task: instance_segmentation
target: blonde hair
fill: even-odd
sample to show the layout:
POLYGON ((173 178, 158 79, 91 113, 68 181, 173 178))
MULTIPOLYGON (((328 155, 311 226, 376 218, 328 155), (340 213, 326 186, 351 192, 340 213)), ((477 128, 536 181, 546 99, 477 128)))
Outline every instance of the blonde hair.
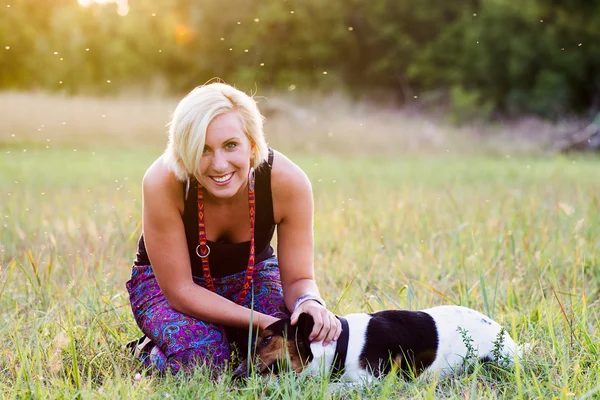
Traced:
POLYGON ((251 166, 256 168, 268 158, 268 149, 263 130, 263 122, 264 118, 260 113, 254 99, 241 91, 229 85, 222 83, 210 83, 194 89, 180 101, 175 110, 169 123, 169 138, 163 159, 166 165, 180 181, 185 181, 191 176, 200 176, 199 166, 205 143, 207 127, 215 117, 230 112, 236 112, 241 120, 243 129, 253 148, 253 154, 250 161, 251 166))

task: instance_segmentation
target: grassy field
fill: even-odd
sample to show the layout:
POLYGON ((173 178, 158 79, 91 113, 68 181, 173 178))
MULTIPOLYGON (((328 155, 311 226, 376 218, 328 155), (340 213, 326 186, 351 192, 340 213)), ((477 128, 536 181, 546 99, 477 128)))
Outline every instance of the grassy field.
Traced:
POLYGON ((459 304, 475 308, 503 323, 516 341, 533 345, 525 360, 509 372, 480 367, 445 381, 405 381, 394 376, 367 388, 335 386, 309 378, 252 379, 244 385, 232 384, 228 373, 215 381, 201 368, 192 376, 165 377, 139 376, 139 366, 119 347, 140 334, 132 318, 125 288, 140 232, 140 182, 145 169, 161 151, 157 145, 142 149, 117 146, 115 138, 91 146, 69 145, 67 140, 47 148, 44 138, 32 136, 18 142, 4 132, 0 144, 0 398, 398 398, 600 398, 600 223, 600 159, 584 158, 440 154, 395 156, 378 154, 349 156, 301 152, 292 153, 290 157, 303 167, 311 179, 315 196, 316 274, 323 295, 339 314, 388 308, 423 308, 441 304, 459 304))

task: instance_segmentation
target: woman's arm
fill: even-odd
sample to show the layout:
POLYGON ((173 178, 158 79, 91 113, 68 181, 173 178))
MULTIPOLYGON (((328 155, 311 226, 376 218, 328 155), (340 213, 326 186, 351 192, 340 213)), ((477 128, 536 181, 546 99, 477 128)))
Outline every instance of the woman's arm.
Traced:
POLYGON ((323 340, 325 344, 338 338, 341 331, 341 325, 337 318, 322 305, 316 301, 310 300, 302 303, 295 311, 293 307, 298 298, 306 294, 312 294, 319 297, 319 291, 315 281, 314 272, 313 200, 311 183, 305 173, 296 165, 280 153, 276 152, 273 165, 272 181, 273 204, 275 219, 277 226, 277 253, 285 302, 288 309, 293 311, 292 318, 293 325, 296 321, 299 315, 303 312, 309 313, 313 318, 315 324, 311 336, 311 340, 323 340))
MULTIPOLYGON (((185 314, 204 321, 234 327, 244 328, 249 326, 252 311, 193 283, 190 260, 182 217, 184 203, 182 185, 162 163, 162 158, 159 158, 148 170, 143 179, 143 231, 146 247, 156 279, 170 306, 174 309, 185 314)), ((252 318, 254 327, 264 328, 278 319, 254 311, 252 318)))

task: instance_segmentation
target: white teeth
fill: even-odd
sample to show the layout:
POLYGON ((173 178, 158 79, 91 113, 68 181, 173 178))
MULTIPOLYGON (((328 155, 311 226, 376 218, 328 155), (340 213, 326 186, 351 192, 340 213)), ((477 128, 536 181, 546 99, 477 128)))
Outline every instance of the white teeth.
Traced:
POLYGON ((232 175, 232 173, 229 174, 221 177, 213 177, 211 178, 217 182, 221 183, 226 181, 230 179, 232 175))

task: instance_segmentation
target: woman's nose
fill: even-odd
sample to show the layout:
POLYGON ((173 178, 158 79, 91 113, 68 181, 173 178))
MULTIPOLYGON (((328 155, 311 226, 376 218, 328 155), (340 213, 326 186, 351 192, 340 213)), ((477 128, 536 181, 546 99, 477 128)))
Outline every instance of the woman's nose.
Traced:
POLYGON ((213 155, 212 162, 212 169, 217 172, 226 172, 228 166, 228 162, 226 156, 220 151, 215 151, 213 155))

